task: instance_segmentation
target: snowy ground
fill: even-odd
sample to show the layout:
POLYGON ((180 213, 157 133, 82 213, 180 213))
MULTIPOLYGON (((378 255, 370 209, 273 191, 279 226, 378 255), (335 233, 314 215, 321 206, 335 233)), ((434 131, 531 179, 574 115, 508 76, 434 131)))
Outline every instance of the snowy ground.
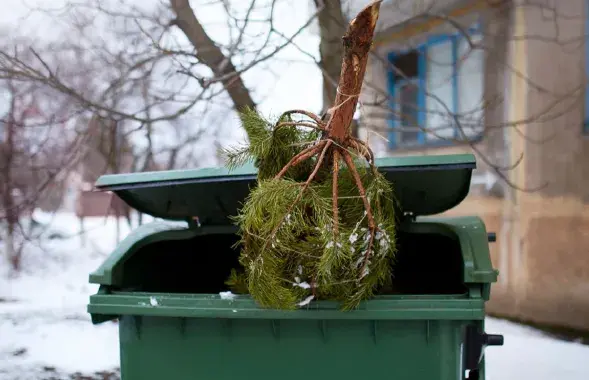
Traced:
MULTIPOLYGON (((59 214, 52 219, 50 227, 70 237, 62 240, 44 240, 41 245, 28 247, 23 257, 23 273, 15 278, 8 275, 4 256, 0 267, 0 317, 0 379, 13 380, 83 378, 71 376, 77 372, 87 375, 102 371, 116 372, 119 358, 116 324, 93 326, 86 311, 88 296, 96 291, 96 286, 88 283, 88 275, 102 262, 116 242, 115 223, 113 219, 95 218, 86 222, 86 246, 83 248, 79 227, 79 222, 74 216, 59 214)), ((125 221, 120 223, 122 238, 129 232, 125 221)), ((40 215, 44 220, 49 222, 47 215, 40 215)), ((96 380, 109 377, 95 376, 96 380)))
MULTIPOLYGON (((86 312, 87 297, 96 291, 95 286, 88 285, 88 274, 100 264, 115 243, 115 224, 113 220, 98 218, 87 222, 86 246, 82 247, 78 233, 78 222, 73 216, 59 215, 52 225, 72 237, 62 240, 46 240, 41 246, 28 248, 23 259, 23 273, 17 277, 9 277, 4 259, 0 260, 0 380, 87 379, 118 379, 119 358, 117 326, 114 322, 93 327, 86 312)), ((501 347, 491 347, 487 349, 488 380, 554 379, 581 380, 589 377, 589 346, 554 339, 536 330, 497 319, 487 318, 487 333, 497 333, 505 335, 505 345, 501 347)), ((121 238, 128 233, 128 226, 123 221, 121 238)))

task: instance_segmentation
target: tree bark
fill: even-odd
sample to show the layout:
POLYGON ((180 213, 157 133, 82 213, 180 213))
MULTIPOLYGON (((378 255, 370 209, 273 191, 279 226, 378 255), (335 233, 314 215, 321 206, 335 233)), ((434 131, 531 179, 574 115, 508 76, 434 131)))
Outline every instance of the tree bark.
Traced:
POLYGON ((236 73, 236 69, 234 65, 231 61, 231 57, 226 57, 221 50, 208 35, 199 21, 189 4, 189 0, 170 0, 171 7, 176 15, 174 22, 182 31, 195 49, 197 59, 207 66, 213 73, 217 77, 230 76, 222 81, 222 84, 229 95, 233 103, 236 110, 240 111, 247 106, 255 110, 256 105, 251 96, 240 75, 236 73))
POLYGON ((345 144, 351 135, 351 125, 362 86, 374 32, 379 13, 381 0, 376 0, 361 11, 355 19, 351 21, 347 30, 343 37, 343 54, 338 87, 334 106, 328 111, 330 117, 327 127, 330 138, 341 144, 345 144))
POLYGON ((341 38, 346 31, 347 23, 343 15, 341 0, 313 0, 317 9, 323 8, 318 15, 318 20, 320 32, 320 64, 323 75, 323 113, 335 102, 336 94, 336 88, 339 78, 341 67, 341 61, 343 54, 343 47, 341 42, 341 38))
POLYGON ((2 200, 6 223, 5 240, 5 249, 8 261, 13 271, 17 272, 20 268, 20 250, 17 248, 14 234, 19 220, 19 210, 17 210, 13 192, 15 185, 12 171, 13 161, 15 157, 15 135, 16 123, 15 119, 16 105, 15 89, 11 80, 9 86, 11 94, 11 98, 8 119, 5 130, 5 141, 3 145, 2 170, 2 200))

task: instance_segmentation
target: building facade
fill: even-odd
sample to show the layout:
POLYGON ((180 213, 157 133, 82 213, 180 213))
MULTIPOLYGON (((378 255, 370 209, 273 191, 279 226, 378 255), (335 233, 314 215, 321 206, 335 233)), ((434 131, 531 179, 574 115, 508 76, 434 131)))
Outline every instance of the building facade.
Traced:
POLYGON ((589 330, 589 94, 586 89, 589 66, 587 39, 589 32, 589 5, 587 0, 550 1, 546 0, 486 0, 386 1, 382 3, 377 33, 361 98, 360 136, 369 141, 377 156, 436 154, 472 152, 477 156, 477 169, 473 175, 471 191, 466 200, 449 214, 478 214, 485 220, 488 230, 497 233, 497 242, 491 245, 493 265, 500 271, 498 283, 493 288, 488 310, 493 314, 550 326, 589 330))

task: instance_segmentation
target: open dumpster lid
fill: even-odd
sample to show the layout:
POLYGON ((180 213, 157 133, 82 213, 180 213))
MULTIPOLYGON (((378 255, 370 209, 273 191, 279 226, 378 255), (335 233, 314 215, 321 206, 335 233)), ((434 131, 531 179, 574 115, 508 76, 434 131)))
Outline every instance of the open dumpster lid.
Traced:
MULTIPOLYGON (((251 163, 232 170, 223 167, 124 174, 106 175, 99 178, 96 184, 96 189, 112 191, 130 206, 139 211, 156 217, 171 220, 186 220, 197 216, 202 224, 213 225, 228 224, 230 217, 236 215, 251 188, 256 185, 256 169, 251 163)), ((409 212, 415 215, 431 215, 441 213, 459 204, 468 194, 472 171, 476 166, 475 157, 471 154, 389 157, 376 159, 376 165, 393 184, 395 194, 402 212, 409 212)))

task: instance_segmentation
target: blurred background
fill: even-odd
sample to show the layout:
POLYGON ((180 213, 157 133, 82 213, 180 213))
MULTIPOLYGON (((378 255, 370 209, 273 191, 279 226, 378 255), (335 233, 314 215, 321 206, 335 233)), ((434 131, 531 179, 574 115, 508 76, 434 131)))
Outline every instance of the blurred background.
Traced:
MULTIPOLYGON (((110 193, 93 191, 94 182, 102 174, 195 168, 224 165, 223 149, 248 141, 236 110, 249 106, 270 117, 289 109, 304 109, 321 115, 334 103, 341 62, 341 38, 349 22, 368 0, 0 0, 0 269, 0 379, 118 379, 119 354, 117 324, 92 325, 85 310, 89 295, 97 290, 88 283, 88 276, 132 229, 152 219, 134 211, 110 193)), ((487 348, 487 379, 587 379, 589 369, 589 263, 589 94, 586 90, 589 67, 589 3, 585 0, 384 0, 352 132, 369 143, 377 156, 424 155, 469 152, 477 156, 469 197, 447 215, 480 215, 498 240, 491 247, 493 266, 499 270, 499 280, 492 288, 488 309, 487 332, 505 334, 505 346, 487 348)))

